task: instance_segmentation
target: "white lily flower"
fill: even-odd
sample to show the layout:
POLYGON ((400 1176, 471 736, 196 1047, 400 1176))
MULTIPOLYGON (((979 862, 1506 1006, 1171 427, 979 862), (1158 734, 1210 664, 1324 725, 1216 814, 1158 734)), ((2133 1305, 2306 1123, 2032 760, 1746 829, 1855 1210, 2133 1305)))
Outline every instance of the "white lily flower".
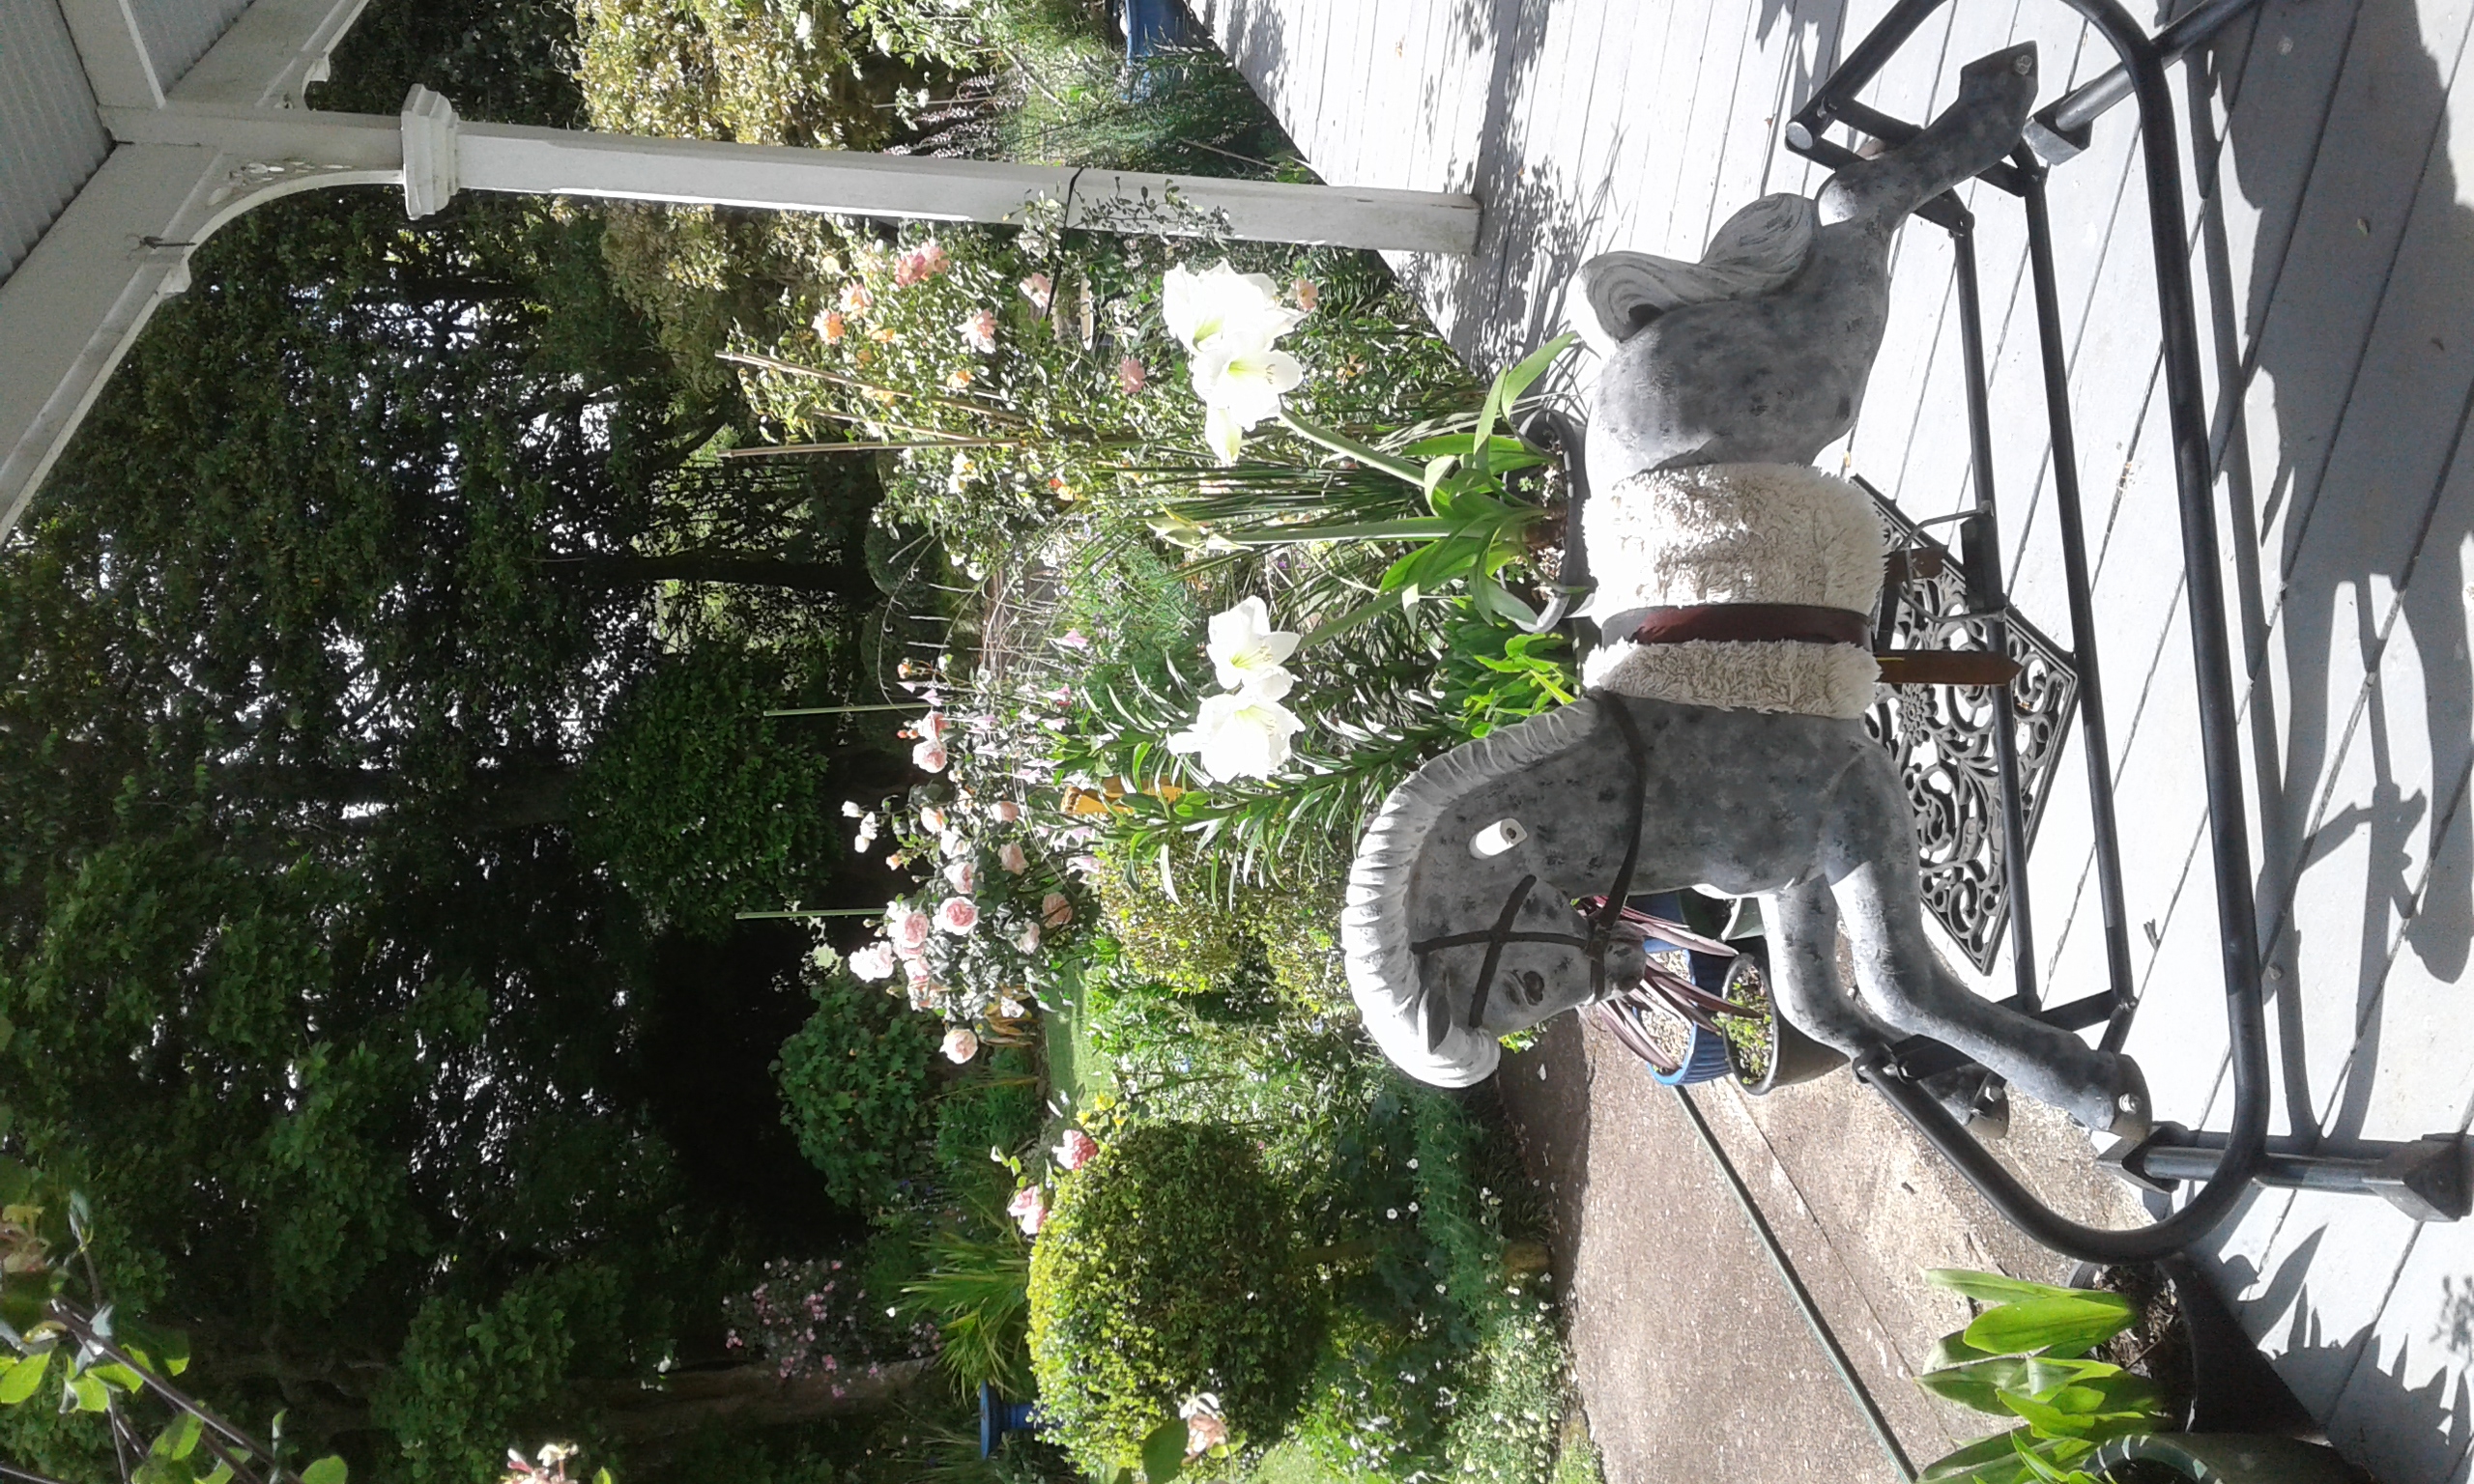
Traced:
POLYGON ((1293 356, 1274 348, 1267 337, 1249 336, 1232 329, 1218 334, 1196 351, 1190 367, 1194 390, 1206 406, 1206 442, 1223 464, 1235 464, 1244 433, 1257 423, 1280 414, 1282 395, 1296 388, 1304 379, 1304 367, 1293 356))
POLYGON ((1263 689, 1278 676, 1278 690, 1265 690, 1269 699, 1278 700, 1287 693, 1289 676, 1283 667, 1301 641, 1297 633, 1273 629, 1266 603, 1260 596, 1250 596, 1230 609, 1208 619, 1206 651, 1221 686, 1234 691, 1251 684, 1263 689))
POLYGON ((1204 698, 1194 727, 1168 739, 1172 753, 1196 754, 1202 770, 1215 781, 1223 782, 1245 777, 1270 777, 1292 754, 1291 739, 1305 722, 1259 688, 1204 698))
POLYGON ((1162 313, 1169 330, 1191 354, 1200 351, 1207 343, 1231 329, 1267 344, 1296 326, 1304 316, 1281 302, 1278 289, 1267 275, 1239 273, 1225 261, 1199 273, 1179 266, 1168 270, 1163 280, 1162 313))

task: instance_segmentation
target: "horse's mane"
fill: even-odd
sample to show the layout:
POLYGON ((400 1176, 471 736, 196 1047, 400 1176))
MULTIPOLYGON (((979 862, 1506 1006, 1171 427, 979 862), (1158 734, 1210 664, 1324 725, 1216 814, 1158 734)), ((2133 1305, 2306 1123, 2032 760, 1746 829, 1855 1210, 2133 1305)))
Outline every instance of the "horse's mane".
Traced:
POLYGON ((1597 702, 1588 698, 1490 733, 1427 761, 1391 792, 1360 842, 1349 876, 1340 931, 1347 980, 1368 1031, 1391 1059, 1420 1079, 1445 1086, 1466 1086, 1491 1074, 1500 1052, 1495 1040, 1459 1025, 1452 1006, 1428 1005, 1410 948, 1409 886, 1428 836, 1443 813, 1473 789, 1558 756, 1586 740, 1597 726, 1597 702), (1441 1038, 1429 1045, 1429 1026, 1438 1014, 1445 1024, 1441 1038))

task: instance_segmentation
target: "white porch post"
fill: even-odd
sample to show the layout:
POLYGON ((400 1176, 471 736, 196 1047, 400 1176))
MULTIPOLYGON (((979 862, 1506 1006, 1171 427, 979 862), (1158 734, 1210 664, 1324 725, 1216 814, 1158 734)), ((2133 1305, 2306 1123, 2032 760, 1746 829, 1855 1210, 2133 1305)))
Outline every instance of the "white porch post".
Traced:
POLYGON ((1476 245, 1479 208, 1467 195, 1365 187, 1324 186, 795 148, 688 141, 462 122, 441 96, 417 85, 397 119, 288 109, 108 111, 116 136, 129 142, 197 145, 279 159, 367 169, 380 147, 402 172, 409 213, 417 218, 441 208, 461 188, 949 221, 1020 222, 1026 205, 1041 200, 1063 203, 1068 226, 1193 235, 1213 223, 1239 239, 1464 254, 1476 245))

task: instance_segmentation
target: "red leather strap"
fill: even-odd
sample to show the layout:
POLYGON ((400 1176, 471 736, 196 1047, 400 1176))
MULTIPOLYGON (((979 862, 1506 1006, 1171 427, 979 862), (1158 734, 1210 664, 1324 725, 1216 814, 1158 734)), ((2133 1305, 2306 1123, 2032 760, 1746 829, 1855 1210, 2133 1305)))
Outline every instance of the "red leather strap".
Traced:
POLYGON ((1825 644, 1845 644, 1870 648, 1872 639, 1865 614, 1830 607, 1804 605, 1745 603, 1659 607, 1649 610, 1629 640, 1639 643, 1676 643, 1689 642, 1787 642, 1825 644))

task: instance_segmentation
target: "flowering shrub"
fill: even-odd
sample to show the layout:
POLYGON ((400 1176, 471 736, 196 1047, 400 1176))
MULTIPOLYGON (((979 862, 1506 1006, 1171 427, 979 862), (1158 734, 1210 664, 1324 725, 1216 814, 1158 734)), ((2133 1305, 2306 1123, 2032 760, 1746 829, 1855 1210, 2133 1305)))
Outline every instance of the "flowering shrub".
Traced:
POLYGON ((1198 1393, 1212 1393, 1228 1429, 1256 1444, 1275 1440, 1296 1413, 1313 1365, 1322 1313, 1296 1241, 1294 1213, 1249 1140, 1228 1126, 1156 1123, 1119 1130, 1081 1169, 1064 1179, 1033 1249, 1030 1271, 1031 1351, 1043 1407, 1061 1443, 1082 1464, 1104 1475, 1136 1460, 1141 1441, 1198 1393))
POLYGON ((879 1373, 884 1363, 926 1356, 936 1350, 935 1325, 887 1315, 890 1296, 870 1295, 857 1272, 836 1258, 793 1263, 783 1261, 766 1264, 762 1280, 749 1292, 731 1296, 724 1303, 727 1347, 774 1369, 782 1380, 879 1373))

